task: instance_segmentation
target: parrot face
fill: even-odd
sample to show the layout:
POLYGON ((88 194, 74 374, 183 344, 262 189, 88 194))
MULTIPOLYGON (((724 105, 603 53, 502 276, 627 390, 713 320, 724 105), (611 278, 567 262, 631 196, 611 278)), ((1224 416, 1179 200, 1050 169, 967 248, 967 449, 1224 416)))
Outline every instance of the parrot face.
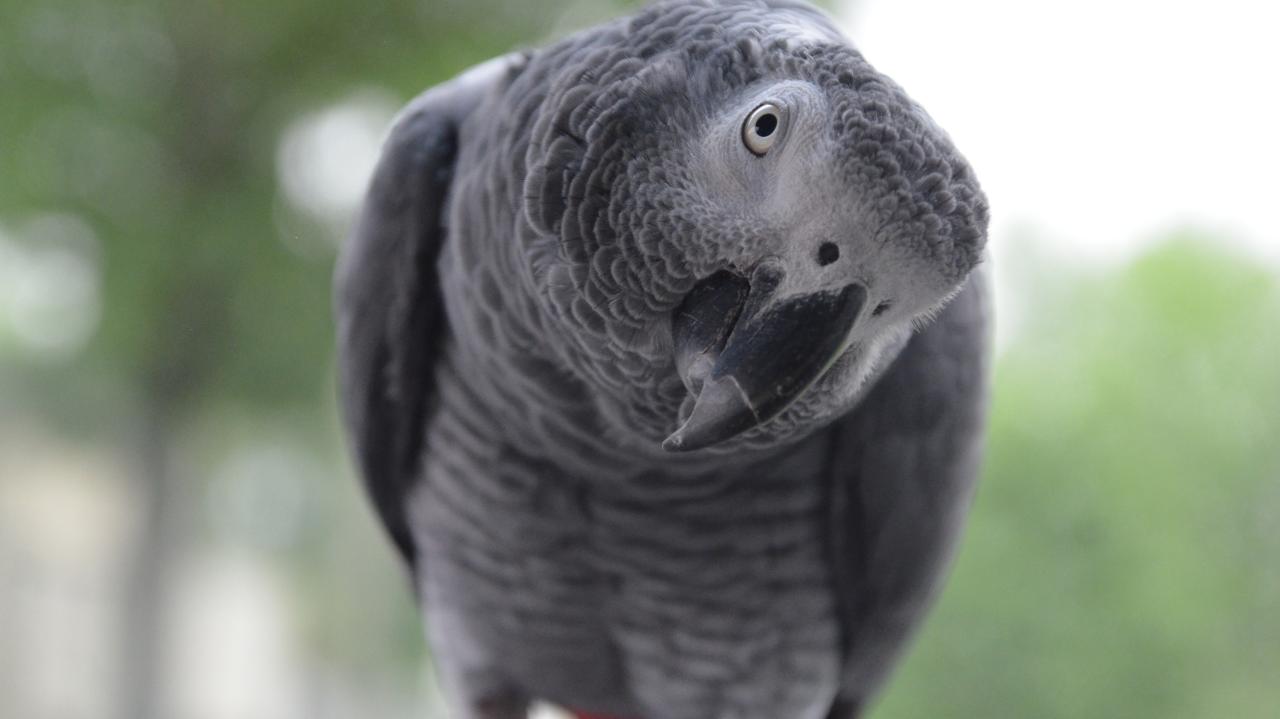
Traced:
MULTIPOLYGON (((532 273, 564 335, 569 362, 601 396, 602 414, 622 433, 644 436, 670 453, 707 449, 713 454, 774 444, 804 434, 848 410, 871 379, 901 348, 915 327, 954 296, 983 255, 988 217, 986 202, 966 162, 925 112, 814 15, 795 9, 795 26, 779 25, 777 8, 752 25, 737 6, 731 31, 716 25, 713 10, 700 22, 661 23, 641 14, 623 38, 577 72, 565 72, 547 94, 529 149, 523 213, 535 238, 532 273)), ((681 17, 668 6, 657 18, 681 17)))

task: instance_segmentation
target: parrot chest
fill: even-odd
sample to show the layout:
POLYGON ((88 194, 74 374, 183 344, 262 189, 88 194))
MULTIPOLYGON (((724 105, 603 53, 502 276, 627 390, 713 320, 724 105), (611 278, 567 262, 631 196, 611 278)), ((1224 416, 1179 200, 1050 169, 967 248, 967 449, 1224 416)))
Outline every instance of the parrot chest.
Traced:
POLYGON ((839 633, 825 547, 825 489, 816 474, 821 452, 796 451, 779 460, 727 476, 690 478, 647 472, 619 480, 574 476, 547 462, 531 460, 508 447, 494 447, 469 434, 467 418, 444 411, 435 424, 421 486, 413 503, 413 527, 423 558, 422 592, 430 635, 445 672, 472 686, 512 684, 522 691, 568 707, 619 716, 671 719, 822 717, 834 694, 839 670, 839 633))

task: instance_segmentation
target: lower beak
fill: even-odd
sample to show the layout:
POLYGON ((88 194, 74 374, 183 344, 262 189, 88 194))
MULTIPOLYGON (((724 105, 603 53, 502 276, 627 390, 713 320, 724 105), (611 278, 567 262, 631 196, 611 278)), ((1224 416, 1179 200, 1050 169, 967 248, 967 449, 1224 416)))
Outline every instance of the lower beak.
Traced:
POLYGON ((677 366, 690 392, 698 394, 689 417, 662 445, 667 451, 692 451, 728 440, 777 416, 822 376, 839 357, 866 301, 866 289, 854 283, 837 290, 774 299, 783 274, 775 267, 763 264, 753 272, 748 288, 744 279, 723 271, 699 283, 672 317, 677 366))

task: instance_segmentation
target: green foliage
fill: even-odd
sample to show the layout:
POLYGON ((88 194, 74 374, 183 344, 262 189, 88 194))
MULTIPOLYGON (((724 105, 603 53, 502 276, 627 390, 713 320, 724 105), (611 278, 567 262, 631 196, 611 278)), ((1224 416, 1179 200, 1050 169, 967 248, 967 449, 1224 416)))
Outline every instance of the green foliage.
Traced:
POLYGON ((105 309, 102 324, 78 370, 102 369, 119 379, 182 402, 234 395, 252 404, 309 401, 326 376, 330 337, 329 256, 302 257, 280 241, 281 200, 276 185, 275 148, 289 120, 361 87, 376 86, 406 99, 469 65, 547 33, 563 3, 423 3, 402 0, 371 5, 309 0, 96 3, 77 0, 8 4, 0 9, 0 128, 7 150, 0 154, 0 217, 11 221, 39 211, 73 212, 89 222, 100 239, 105 309))
POLYGON ((877 716, 889 718, 978 717, 1272 717, 1280 699, 1280 571, 1280 421, 1280 286, 1273 275, 1215 249, 1208 238, 1177 237, 1118 274, 1071 280, 1064 291, 1033 303, 1026 313, 1034 319, 1000 362, 987 471, 953 581, 877 716))

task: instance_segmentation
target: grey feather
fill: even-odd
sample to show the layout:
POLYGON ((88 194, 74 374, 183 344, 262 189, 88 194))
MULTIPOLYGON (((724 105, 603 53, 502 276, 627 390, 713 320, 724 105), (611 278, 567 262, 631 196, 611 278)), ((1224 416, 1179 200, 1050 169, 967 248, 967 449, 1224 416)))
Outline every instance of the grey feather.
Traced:
POLYGON ((842 637, 846 655, 841 696, 829 719, 853 718, 883 682, 937 592, 968 509, 980 461, 988 391, 990 310, 985 273, 976 273, 930 327, 916 335, 859 406, 829 429, 832 451, 827 467, 831 475, 830 514, 833 564, 842 620, 842 637))
POLYGON ((817 10, 793 0, 657 3, 637 14, 463 76, 416 99, 393 130, 338 276, 339 351, 344 415, 372 501, 413 571, 428 631, 456 717, 520 717, 532 698, 586 712, 635 719, 842 719, 855 716, 875 694, 936 591, 963 520, 977 470, 986 396, 985 276, 977 271, 986 238, 987 205, 968 165, 923 110, 863 59, 817 10), (742 147, 743 118, 764 101, 780 108, 777 144, 762 155, 742 147))
POLYGON ((335 309, 339 347, 341 399, 355 454, 378 512, 401 554, 412 563, 414 552, 403 510, 406 491, 418 469, 424 420, 434 399, 432 380, 434 361, 445 338, 443 311, 435 265, 447 231, 443 215, 458 146, 459 127, 507 65, 507 60, 484 65, 444 87, 426 92, 402 112, 385 145, 357 228, 337 267, 335 309))

